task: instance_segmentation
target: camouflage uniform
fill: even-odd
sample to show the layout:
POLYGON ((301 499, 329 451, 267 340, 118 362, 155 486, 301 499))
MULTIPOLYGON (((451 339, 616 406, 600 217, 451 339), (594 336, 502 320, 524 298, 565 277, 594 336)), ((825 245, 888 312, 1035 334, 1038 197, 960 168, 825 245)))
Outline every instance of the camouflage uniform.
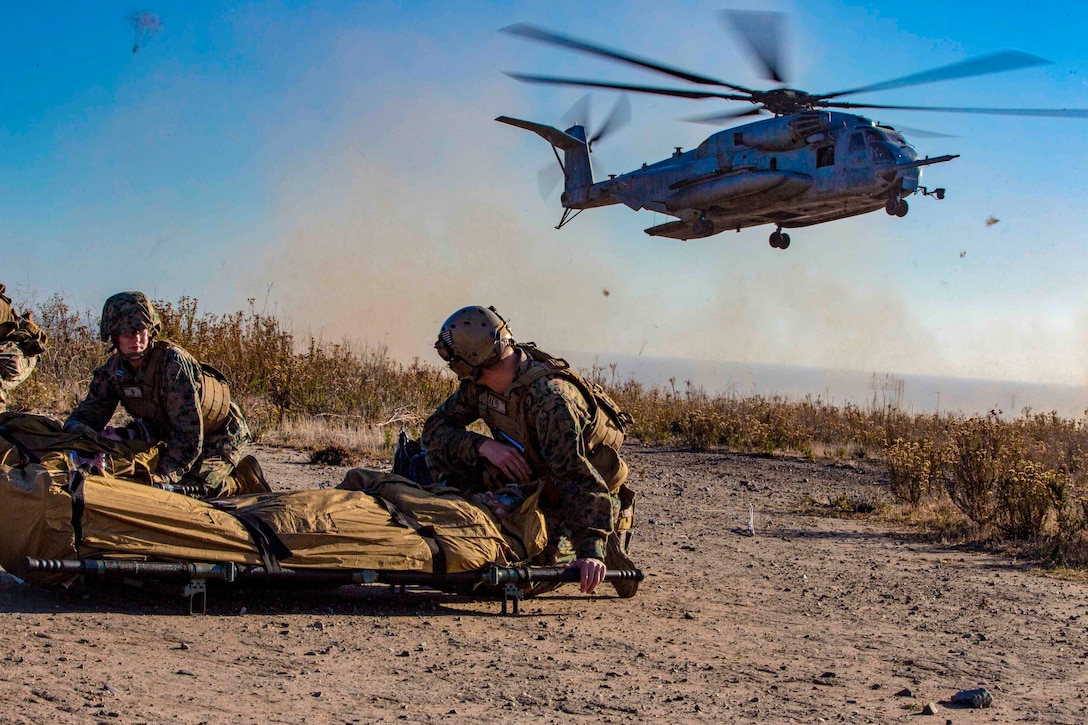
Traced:
POLYGON ((4 294, 6 287, 0 283, 0 412, 6 410, 9 397, 12 391, 28 378, 33 371, 46 341, 46 335, 30 319, 29 312, 19 316, 11 306, 11 299, 4 294))
POLYGON ((78 432, 95 436, 108 425, 119 404, 136 419, 128 428, 139 437, 162 442, 166 445, 155 471, 170 483, 195 483, 205 485, 211 495, 221 496, 233 494, 235 483, 231 475, 244 447, 253 439, 238 406, 231 402, 228 421, 223 431, 206 436, 200 408, 201 366, 186 350, 168 343, 159 366, 158 401, 140 401, 126 397, 126 391, 135 392, 150 382, 145 379, 146 365, 138 370, 118 352, 114 352, 104 365, 95 370, 87 396, 69 417, 64 427, 65 432, 78 432))
POLYGON ((5 411, 10 394, 19 385, 26 380, 33 371, 37 363, 37 356, 29 356, 25 354, 19 343, 8 341, 0 342, 0 412, 5 411))
POLYGON ((502 396, 479 384, 466 380, 425 422, 421 440, 428 453, 428 463, 435 480, 450 479, 465 487, 485 487, 478 448, 487 438, 465 428, 481 418, 493 432, 502 431, 513 437, 509 420, 521 420, 530 440, 518 440, 533 470, 533 477, 544 480, 541 505, 549 533, 549 547, 537 563, 546 564, 577 558, 606 558, 606 543, 617 521, 621 505, 589 458, 583 434, 592 417, 585 396, 574 383, 555 374, 538 377, 525 387, 521 379, 542 362, 531 360, 521 349, 514 385, 502 396))

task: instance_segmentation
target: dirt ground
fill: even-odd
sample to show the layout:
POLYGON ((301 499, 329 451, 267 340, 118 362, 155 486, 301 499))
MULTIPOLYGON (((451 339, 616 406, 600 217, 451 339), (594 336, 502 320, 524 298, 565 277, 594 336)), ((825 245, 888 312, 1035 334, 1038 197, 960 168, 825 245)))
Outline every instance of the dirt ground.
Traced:
MULTIPOLYGON (((801 502, 846 495, 883 495, 882 471, 874 466, 627 446, 633 482, 640 492, 635 559, 648 575, 635 599, 617 599, 608 584, 595 596, 582 596, 571 586, 522 603, 520 616, 499 616, 499 604, 411 588, 402 595, 377 584, 313 592, 209 590, 207 616, 187 616, 182 599, 124 587, 41 592, 0 573, 0 723, 125 723, 618 722, 1082 723, 1087 721, 1088 584, 1056 580, 1009 559, 941 548, 869 521, 826 517, 801 502), (992 708, 959 708, 949 700, 958 691, 981 686, 993 694, 992 708), (750 506, 755 536, 747 534, 750 506)), ((337 484, 345 469, 312 467, 300 452, 265 448, 258 452, 277 489, 337 484)))

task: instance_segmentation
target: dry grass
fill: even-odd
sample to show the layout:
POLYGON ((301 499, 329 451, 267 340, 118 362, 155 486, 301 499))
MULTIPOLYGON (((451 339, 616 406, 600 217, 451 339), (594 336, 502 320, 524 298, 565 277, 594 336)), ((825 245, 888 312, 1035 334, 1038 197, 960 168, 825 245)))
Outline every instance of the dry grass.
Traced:
MULTIPOLYGON (((844 499, 827 503, 826 508, 845 514, 872 513, 939 533, 942 537, 1033 547, 1037 555, 1058 565, 1088 565, 1088 432, 1084 422, 1028 411, 1012 421, 995 412, 985 416, 913 415, 891 408, 832 405, 817 396, 794 400, 776 396, 711 395, 694 386, 648 387, 634 380, 616 381, 615 365, 587 371, 635 418, 630 435, 646 443, 775 455, 785 451, 811 458, 873 458, 885 461, 895 508, 878 501, 844 499)), ((266 443, 352 451, 363 456, 388 456, 401 427, 416 436, 425 418, 456 387, 456 380, 445 368, 416 361, 406 364, 389 359, 384 348, 297 337, 274 317, 251 309, 228 314, 200 313, 197 300, 185 296, 176 302, 156 302, 164 323, 163 335, 224 372, 255 433, 266 443)), ((76 403, 107 351, 99 341, 96 315, 70 308, 61 297, 53 296, 34 310, 52 340, 33 377, 15 393, 15 406, 63 415, 76 403)))

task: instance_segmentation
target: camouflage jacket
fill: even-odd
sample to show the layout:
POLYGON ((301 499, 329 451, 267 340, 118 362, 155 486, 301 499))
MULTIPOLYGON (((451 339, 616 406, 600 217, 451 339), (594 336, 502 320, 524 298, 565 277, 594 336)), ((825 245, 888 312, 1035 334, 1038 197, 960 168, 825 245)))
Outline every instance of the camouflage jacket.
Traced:
MULTIPOLYGON (((95 370, 86 398, 76 408, 65 423, 65 431, 96 435, 109 423, 119 404, 146 428, 152 441, 160 441, 166 445, 156 472, 176 483, 214 445, 212 440, 205 438, 203 421, 200 409, 200 365, 185 349, 172 345, 164 351, 158 386, 158 401, 141 401, 144 408, 150 407, 152 414, 139 415, 139 407, 125 399, 125 390, 137 392, 145 382, 145 369, 135 369, 118 351, 110 356, 104 365, 95 370)), ((225 439, 239 448, 249 441, 249 431, 237 407, 232 405, 230 419, 223 434, 215 436, 215 453, 219 455, 225 439)))
POLYGON ((15 388, 29 377, 36 365, 38 357, 26 355, 21 346, 14 342, 6 341, 0 343, 0 412, 6 410, 9 395, 15 388))
MULTIPOLYGON (((473 468, 478 462, 478 449, 487 437, 465 429, 480 418, 493 430, 501 430, 500 417, 523 417, 532 440, 517 442, 527 448, 527 458, 534 464, 533 476, 543 478, 552 486, 563 513, 562 521, 549 521, 549 528, 559 524, 569 535, 578 558, 605 558, 606 539, 612 529, 618 507, 601 476, 589 461, 582 432, 591 421, 589 406, 576 385, 558 376, 545 376, 534 380, 521 394, 501 396, 476 383, 464 382, 426 421, 420 441, 428 452, 428 463, 438 478, 448 472, 473 468), (520 399, 521 411, 507 410, 506 403, 520 399)), ((543 365, 522 355, 517 372, 518 378, 532 366, 543 365)))

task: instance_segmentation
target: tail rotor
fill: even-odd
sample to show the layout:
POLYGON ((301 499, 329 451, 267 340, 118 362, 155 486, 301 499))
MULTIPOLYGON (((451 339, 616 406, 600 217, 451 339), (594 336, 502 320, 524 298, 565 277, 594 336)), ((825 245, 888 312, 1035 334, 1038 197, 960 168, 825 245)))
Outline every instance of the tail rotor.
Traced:
MULTIPOLYGON (((563 116, 560 121, 565 127, 582 126, 587 132, 587 151, 592 154, 596 142, 611 136, 631 122, 631 104, 627 94, 621 94, 613 105, 607 117, 600 127, 595 129, 592 122, 591 101, 591 94, 586 94, 573 104, 563 116)), ((563 169, 556 164, 549 164, 538 171, 538 186, 542 199, 551 195, 564 178, 563 169)))

